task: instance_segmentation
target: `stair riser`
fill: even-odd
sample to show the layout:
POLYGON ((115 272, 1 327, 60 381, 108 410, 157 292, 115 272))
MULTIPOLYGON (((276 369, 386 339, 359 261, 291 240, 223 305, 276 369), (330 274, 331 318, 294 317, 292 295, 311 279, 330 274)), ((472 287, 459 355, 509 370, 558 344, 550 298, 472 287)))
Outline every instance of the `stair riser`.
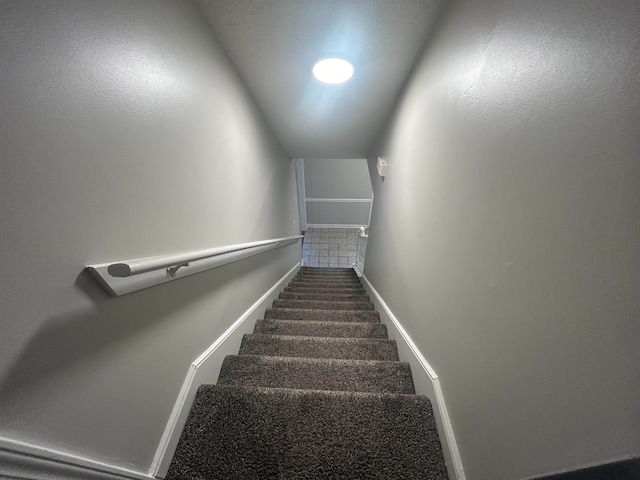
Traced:
POLYGON ((309 293, 330 294, 334 294, 365 295, 366 293, 363 287, 357 288, 348 288, 336 289, 328 287, 327 288, 319 287, 314 288, 304 287, 285 287, 284 292, 289 293, 309 293))
POLYGON ((314 309, 331 310, 357 310, 370 311, 374 310, 374 305, 369 302, 349 302, 310 300, 298 300, 276 299, 273 303, 274 308, 314 309))
POLYGON ((360 280, 351 278, 339 278, 331 277, 327 278, 321 277, 303 277, 297 276, 292 279, 292 281, 315 283, 339 283, 356 284, 360 284, 360 280))
POLYGON ((358 278, 355 273, 345 274, 321 274, 309 273, 299 272, 296 276, 300 277, 315 278, 329 278, 352 279, 356 279, 358 278))
POLYGON ((335 289, 363 289, 362 284, 352 283, 344 283, 322 282, 300 282, 294 280, 289 283, 289 287, 309 288, 318 289, 326 288, 335 289))
POLYGON ((326 310, 311 310, 299 309, 277 308, 270 308, 265 311, 265 319, 300 320, 327 321, 338 321, 371 322, 380 323, 380 317, 378 311, 348 311, 326 310))
POLYGON ((279 299, 298 300, 312 300, 335 301, 369 302, 369 295, 350 295, 338 294, 298 293, 290 293, 284 292, 279 295, 279 299))
POLYGON ((297 272, 298 274, 319 275, 356 275, 355 269, 351 268, 343 270, 334 270, 323 268, 315 268, 308 270, 302 268, 297 272))
POLYGON ((241 355, 250 355, 309 358, 325 358, 357 360, 399 361, 396 342, 392 340, 330 338, 250 334, 243 337, 239 353, 241 355))
POLYGON ((273 320, 258 320, 255 325, 254 332, 260 334, 283 335, 311 336, 322 337, 351 338, 370 338, 389 339, 385 325, 380 323, 336 322, 328 322, 273 320))
POLYGON ((350 283, 361 284, 360 280, 356 278, 345 278, 323 277, 316 277, 296 276, 291 279, 291 281, 298 281, 320 283, 328 282, 337 283, 350 283))
POLYGON ((401 362, 346 360, 311 359, 239 355, 226 357, 223 363, 218 381, 218 385, 247 386, 320 390, 411 394, 415 393, 409 365, 401 362))
POLYGON ((293 278, 289 283, 296 283, 308 285, 327 286, 338 285, 336 286, 351 288, 358 288, 364 286, 360 282, 332 281, 320 281, 302 280, 293 278))

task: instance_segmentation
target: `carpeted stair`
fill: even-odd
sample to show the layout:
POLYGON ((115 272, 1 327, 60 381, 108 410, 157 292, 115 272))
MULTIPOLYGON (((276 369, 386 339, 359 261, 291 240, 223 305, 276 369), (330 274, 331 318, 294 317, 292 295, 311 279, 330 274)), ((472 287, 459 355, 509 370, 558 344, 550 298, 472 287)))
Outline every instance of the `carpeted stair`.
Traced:
POLYGON ((388 339, 386 328, 353 270, 303 267, 257 324, 252 335, 244 335, 238 355, 226 356, 216 385, 200 386, 166 479, 223 480, 313 480, 328 479, 447 480, 447 473, 429 399, 416 395, 409 365, 399 361, 396 342, 388 339))

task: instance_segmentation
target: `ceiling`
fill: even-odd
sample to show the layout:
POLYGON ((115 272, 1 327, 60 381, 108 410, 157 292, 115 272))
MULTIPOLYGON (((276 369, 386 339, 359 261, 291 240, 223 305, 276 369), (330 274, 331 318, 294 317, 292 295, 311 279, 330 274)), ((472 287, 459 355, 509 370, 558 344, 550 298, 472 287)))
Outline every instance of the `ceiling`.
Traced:
POLYGON ((437 13, 440 0, 195 0, 233 62, 277 137, 291 158, 361 158, 368 155, 411 69, 422 50, 437 13), (343 85, 325 85, 314 79, 311 70, 316 61, 330 55, 337 55, 350 60, 356 69, 353 78, 343 85))

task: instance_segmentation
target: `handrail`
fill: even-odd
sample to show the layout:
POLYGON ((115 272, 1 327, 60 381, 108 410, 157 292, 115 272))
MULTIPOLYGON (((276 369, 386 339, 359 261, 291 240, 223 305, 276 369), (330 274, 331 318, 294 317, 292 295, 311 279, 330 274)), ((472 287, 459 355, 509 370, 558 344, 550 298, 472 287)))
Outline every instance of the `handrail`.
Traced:
POLYGON ((86 268, 111 295, 117 296, 122 295, 202 272, 272 250, 297 243, 304 235, 297 235, 282 238, 244 243, 174 255, 160 256, 113 263, 106 263, 87 266, 86 268))
POLYGON ((366 232, 366 227, 360 227, 360 233, 358 237, 357 242, 356 256, 354 264, 354 269, 359 277, 363 276, 364 265, 367 245, 369 236, 366 232))
POLYGON ((278 245, 284 242, 303 238, 303 235, 299 235, 275 239, 252 242, 204 250, 178 255, 152 257, 141 259, 131 260, 124 262, 114 263, 108 266, 108 271, 111 276, 116 277, 127 277, 156 270, 171 269, 174 275, 178 268, 185 266, 192 262, 224 254, 256 247, 274 244, 278 245))

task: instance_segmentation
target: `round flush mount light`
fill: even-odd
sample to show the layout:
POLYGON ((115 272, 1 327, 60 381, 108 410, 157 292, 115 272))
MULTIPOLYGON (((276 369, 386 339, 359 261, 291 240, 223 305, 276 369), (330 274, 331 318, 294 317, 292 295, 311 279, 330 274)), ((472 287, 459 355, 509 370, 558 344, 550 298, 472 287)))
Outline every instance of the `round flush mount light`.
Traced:
POLYGON ((344 83, 352 77, 354 73, 354 68, 348 61, 338 58, 326 58, 316 63, 313 68, 313 74, 315 78, 321 82, 329 84, 337 84, 344 83))

